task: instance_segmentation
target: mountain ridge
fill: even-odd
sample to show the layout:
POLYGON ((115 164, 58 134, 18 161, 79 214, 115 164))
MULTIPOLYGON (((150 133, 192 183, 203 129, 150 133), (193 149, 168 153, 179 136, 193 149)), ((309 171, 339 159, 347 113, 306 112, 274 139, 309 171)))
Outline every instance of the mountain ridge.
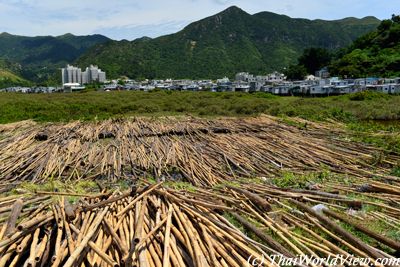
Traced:
POLYGON ((236 72, 245 71, 256 73, 263 73, 277 69, 281 69, 295 62, 305 48, 313 47, 322 47, 332 49, 337 49, 348 46, 355 39, 363 34, 375 29, 380 20, 370 17, 362 19, 347 18, 335 21, 296 19, 270 12, 261 12, 251 15, 236 6, 233 6, 216 14, 191 23, 176 33, 158 37, 150 40, 136 39, 132 41, 113 41, 101 44, 87 51, 75 62, 79 65, 83 66, 91 63, 96 64, 108 72, 109 77, 127 76, 133 78, 217 78, 227 75, 232 77, 236 72))
POLYGON ((332 21, 295 18, 266 11, 259 12, 252 15, 236 6, 232 6, 216 14, 191 23, 176 33, 153 38, 143 37, 130 41, 126 40, 116 41, 100 34, 78 36, 68 33, 57 36, 43 36, 29 37, 9 34, 5 32, 0 34, 0 57, 20 65, 22 69, 17 73, 27 79, 37 82, 46 82, 59 83, 58 70, 66 64, 73 63, 85 68, 88 64, 96 64, 107 72, 109 77, 127 76, 134 78, 217 78, 223 76, 233 76, 236 72, 245 71, 260 73, 281 69, 295 62, 305 48, 314 47, 322 47, 330 49, 337 49, 348 46, 354 39, 376 28, 380 20, 370 16, 359 19, 351 17, 332 21))

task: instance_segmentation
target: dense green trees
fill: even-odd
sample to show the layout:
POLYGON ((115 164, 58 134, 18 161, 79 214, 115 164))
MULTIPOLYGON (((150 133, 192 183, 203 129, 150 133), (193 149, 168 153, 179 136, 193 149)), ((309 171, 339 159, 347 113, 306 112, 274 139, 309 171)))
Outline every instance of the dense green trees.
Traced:
POLYGON ((332 53, 328 50, 324 48, 309 48, 304 50, 303 55, 298 59, 299 63, 299 65, 304 66, 308 73, 313 74, 318 70, 330 64, 332 57, 332 53))
POLYGON ((308 48, 304 50, 302 55, 298 59, 298 64, 294 65, 290 65, 284 72, 289 80, 300 80, 304 78, 308 74, 315 74, 315 72, 329 65, 332 59, 333 53, 327 49, 323 48, 316 48, 308 48))
POLYGON ((343 54, 338 56, 336 60, 333 61, 330 68, 332 73, 342 76, 351 77, 378 76, 389 77, 400 76, 400 16, 393 15, 391 19, 382 21, 376 30, 362 36, 355 41, 343 54))
POLYGON ((299 64, 297 65, 291 65, 286 69, 284 71, 285 76, 286 74, 287 79, 292 80, 302 80, 307 74, 307 70, 303 65, 299 65, 299 64))
POLYGON ((28 86, 32 85, 27 81, 22 79, 15 79, 12 77, 8 76, 6 77, 2 76, 2 74, 0 70, 0 89, 16 86, 28 86))
POLYGON ((304 70, 310 74, 314 74, 314 72, 324 66, 329 66, 329 70, 332 75, 350 78, 355 78, 369 76, 392 77, 396 77, 400 76, 400 16, 393 15, 391 19, 382 21, 376 30, 370 32, 358 38, 347 48, 334 51, 329 51, 323 48, 313 48, 305 49, 302 56, 299 57, 297 65, 291 65, 286 71, 286 75, 291 79, 299 79, 301 75, 304 75, 304 70))

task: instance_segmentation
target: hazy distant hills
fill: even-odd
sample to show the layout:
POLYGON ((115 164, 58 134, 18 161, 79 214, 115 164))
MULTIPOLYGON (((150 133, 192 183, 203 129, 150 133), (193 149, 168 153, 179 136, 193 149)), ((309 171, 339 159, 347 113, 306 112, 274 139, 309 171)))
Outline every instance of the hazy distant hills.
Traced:
POLYGON ((101 35, 79 36, 75 36, 71 34, 67 34, 57 37, 49 36, 29 37, 13 35, 6 33, 0 33, 0 59, 6 60, 12 62, 21 66, 19 74, 28 79, 36 81, 45 81, 60 67, 75 60, 90 48, 95 45, 109 41, 110 39, 101 35))
POLYGON ((123 75, 134 78, 144 77, 151 78, 215 78, 227 75, 231 76, 240 71, 247 71, 255 73, 264 73, 285 67, 294 62, 306 47, 321 47, 333 49, 348 46, 356 38, 376 28, 380 21, 373 17, 366 17, 362 19, 348 18, 334 21, 295 19, 289 17, 268 12, 263 12, 251 15, 236 7, 231 7, 226 10, 215 15, 193 23, 177 33, 153 39, 143 38, 132 41, 114 41, 101 44, 87 51, 77 62, 82 66, 92 63, 97 64, 107 71, 109 77, 123 75))
POLYGON ((108 77, 116 77, 123 75, 134 78, 167 78, 215 78, 225 76, 233 76, 236 72, 243 71, 262 73, 282 68, 294 63, 305 48, 320 47, 335 49, 350 45, 354 39, 375 29, 380 21, 372 16, 361 19, 349 18, 333 21, 296 19, 268 12, 263 12, 251 15, 236 7, 231 7, 224 11, 199 21, 192 23, 179 32, 153 39, 145 37, 132 41, 112 41, 103 35, 76 36, 69 34, 56 37, 49 36, 31 37, 17 36, 6 33, 0 34, 0 59, 4 59, 20 67, 11 71, 27 79, 38 82, 58 79, 58 69, 68 63, 75 63, 85 68, 88 64, 97 64, 106 71, 108 77))

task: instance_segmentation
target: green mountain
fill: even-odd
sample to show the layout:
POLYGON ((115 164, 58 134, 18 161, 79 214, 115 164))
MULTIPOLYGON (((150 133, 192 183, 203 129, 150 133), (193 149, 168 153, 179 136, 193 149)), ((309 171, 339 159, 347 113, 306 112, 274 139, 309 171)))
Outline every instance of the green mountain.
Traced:
POLYGON ((375 76, 388 77, 400 76, 400 16, 393 16, 391 20, 383 20, 377 29, 355 40, 353 44, 341 54, 337 60, 332 63, 331 72, 340 76, 355 77, 375 76))
POLYGON ((123 75, 134 78, 146 77, 151 78, 215 78, 227 75, 231 76, 240 71, 248 71, 254 73, 264 73, 274 70, 278 70, 295 62, 305 48, 312 47, 320 47, 332 49, 337 49, 349 45, 354 39, 374 29, 379 24, 379 20, 373 17, 367 17, 362 19, 350 18, 334 21, 295 19, 289 17, 268 12, 263 12, 251 15, 236 7, 231 7, 222 12, 189 25, 177 33, 153 39, 143 38, 132 41, 113 41, 98 45, 91 49, 78 59, 77 63, 83 67, 89 64, 97 64, 108 73, 108 77, 117 77, 123 75))
POLYGON ((49 36, 29 37, 12 35, 7 33, 0 33, 0 58, 21 65, 20 72, 24 78, 35 81, 46 81, 61 67, 76 60, 80 56, 90 48, 98 44, 107 42, 111 39, 101 35, 81 36, 75 36, 71 34, 62 35, 57 37, 49 36))

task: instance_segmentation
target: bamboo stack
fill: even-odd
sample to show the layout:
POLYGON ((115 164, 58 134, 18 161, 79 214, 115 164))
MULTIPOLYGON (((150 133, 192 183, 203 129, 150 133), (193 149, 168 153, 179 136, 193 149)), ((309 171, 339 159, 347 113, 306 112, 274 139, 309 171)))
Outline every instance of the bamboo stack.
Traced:
POLYGON ((318 170, 323 166, 332 172, 360 177, 387 176, 387 168, 396 165, 399 159, 397 155, 390 154, 382 157, 372 170, 371 163, 375 163, 377 155, 383 155, 383 151, 369 146, 339 139, 340 131, 332 129, 322 124, 310 123, 305 130, 282 123, 278 119, 266 116, 256 118, 207 120, 188 118, 179 119, 167 118, 158 120, 142 119, 110 120, 96 123, 76 122, 61 124, 33 125, 29 122, 23 127, 3 127, 4 137, 0 141, 0 190, 2 185, 24 181, 39 183, 55 178, 66 181, 73 180, 106 178, 111 181, 123 179, 136 179, 151 176, 159 180, 186 181, 198 186, 212 186, 237 177, 246 177, 279 175, 282 170, 298 173, 318 170))
MULTIPOLYGON (((275 255, 291 258, 301 255, 324 257, 338 255, 349 256, 348 261, 356 257, 366 257, 374 260, 378 258, 394 258, 400 247, 399 240, 371 229, 365 222, 383 223, 387 229, 400 230, 400 208, 390 204, 389 192, 379 193, 387 197, 385 201, 373 202, 364 198, 365 192, 358 192, 357 198, 347 196, 344 191, 334 193, 322 190, 276 188, 268 182, 258 184, 242 181, 234 185, 220 186, 216 188, 196 188, 189 190, 176 190, 165 186, 161 183, 150 184, 144 181, 143 185, 124 192, 105 192, 84 196, 71 205, 66 196, 80 196, 76 193, 60 192, 43 192, 0 198, 0 206, 7 219, 0 225, 0 266, 194 266, 247 266, 250 259, 263 259, 262 266, 278 266, 271 258, 275 255), (379 208, 368 211, 362 208, 375 204, 379 208), (313 208, 317 203, 325 206, 319 211, 313 208), (359 239, 361 235, 369 236, 368 242, 359 239), (344 228, 344 223, 355 230, 344 228)), ((394 189, 390 184, 385 185, 394 189)))
POLYGON ((351 265, 351 260, 358 257, 395 259, 400 250, 399 232, 400 228, 400 179, 389 175, 387 171, 398 163, 400 157, 363 144, 351 142, 337 137, 345 134, 340 127, 335 129, 325 124, 311 123, 298 119, 296 123, 308 125, 302 128, 287 125, 272 117, 261 116, 256 118, 205 120, 191 118, 135 119, 111 120, 100 122, 38 125, 29 121, 0 127, 0 266, 250 266, 279 266, 273 259, 276 254, 288 259, 304 255, 319 257, 349 256, 344 265, 351 265), (95 193, 78 193, 65 186, 64 191, 20 191, 17 186, 22 182, 43 183, 50 179, 63 181, 92 180, 104 182, 95 193), (300 175, 321 170, 321 166, 333 174, 327 179, 296 187, 280 187, 273 181, 285 171, 300 175), (121 191, 106 184, 121 180, 129 181, 133 186, 129 190, 121 191), (190 182, 190 188, 178 190, 173 187, 180 181, 190 182))
POLYGON ((114 193, 107 198, 91 197, 82 198, 71 210, 70 204, 64 198, 66 194, 54 192, 41 192, 41 194, 59 195, 53 202, 35 210, 24 212, 22 200, 18 212, 13 205, 10 217, 1 227, 0 244, 0 266, 82 266, 243 266, 251 255, 261 258, 264 250, 262 245, 252 241, 219 215, 212 212, 216 211, 232 210, 221 201, 196 199, 172 189, 164 188, 160 183, 139 188, 134 192, 114 193))

